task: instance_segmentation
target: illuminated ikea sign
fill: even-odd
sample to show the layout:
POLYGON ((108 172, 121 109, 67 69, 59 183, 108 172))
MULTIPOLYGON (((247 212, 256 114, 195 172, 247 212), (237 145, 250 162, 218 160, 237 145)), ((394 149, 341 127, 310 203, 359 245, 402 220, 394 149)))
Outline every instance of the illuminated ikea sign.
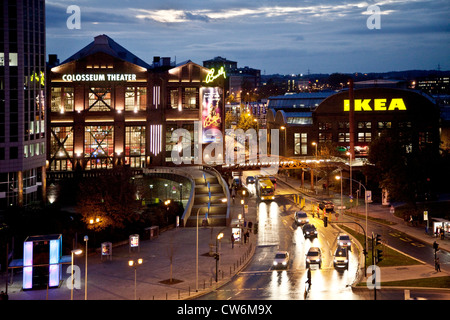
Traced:
POLYGON ((210 83, 212 82, 219 77, 222 76, 225 78, 226 78, 226 73, 224 68, 223 66, 218 70, 217 74, 213 74, 215 73, 215 69, 213 68, 210 70, 206 77, 205 81, 206 83, 210 83))
MULTIPOLYGON (((382 111, 407 110, 406 106, 402 98, 394 98, 389 101, 386 99, 354 99, 354 111, 382 111)), ((350 111, 350 105, 349 100, 345 99, 344 102, 344 111, 350 111)))
POLYGON ((62 79, 64 81, 68 81, 68 82, 72 81, 79 82, 88 82, 111 81, 135 81, 136 79, 136 74, 63 74, 62 79))

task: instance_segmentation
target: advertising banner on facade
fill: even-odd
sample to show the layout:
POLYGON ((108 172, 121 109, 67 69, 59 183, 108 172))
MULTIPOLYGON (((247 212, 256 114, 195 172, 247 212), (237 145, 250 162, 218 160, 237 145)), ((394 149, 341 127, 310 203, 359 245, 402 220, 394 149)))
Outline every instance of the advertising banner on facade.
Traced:
POLYGON ((223 119, 222 118, 222 112, 223 108, 222 103, 222 89, 218 87, 201 87, 202 107, 202 143, 219 142, 216 137, 221 137, 221 131, 223 119))

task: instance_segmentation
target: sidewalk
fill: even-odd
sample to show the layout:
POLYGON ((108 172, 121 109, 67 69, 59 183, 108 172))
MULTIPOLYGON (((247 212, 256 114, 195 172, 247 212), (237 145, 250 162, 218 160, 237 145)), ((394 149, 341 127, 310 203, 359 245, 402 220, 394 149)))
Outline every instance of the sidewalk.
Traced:
MULTIPOLYGON (((235 242, 232 249, 231 238, 231 227, 202 227, 201 222, 198 231, 198 278, 196 266, 197 228, 179 228, 166 231, 160 234, 156 239, 142 241, 138 250, 130 251, 128 245, 112 248, 112 260, 102 259, 100 253, 88 255, 87 300, 134 300, 135 280, 135 270, 127 264, 129 260, 143 258, 143 263, 136 268, 136 298, 143 300, 166 300, 191 299, 208 292, 227 282, 249 262, 254 252, 256 245, 256 236, 251 232, 247 244, 235 242), (217 248, 220 254, 218 278, 216 283, 216 261, 213 255, 216 251, 216 237, 221 231, 224 235, 217 248), (172 260, 172 276, 171 269, 170 260, 172 260), (172 283, 168 282, 172 277, 172 283)), ((71 290, 66 286, 70 275, 70 265, 62 265, 62 281, 59 287, 47 290, 22 290, 22 272, 15 271, 14 282, 8 287, 9 300, 71 300, 71 290)), ((80 277, 78 289, 74 289, 73 300, 84 300, 85 294, 85 256, 83 254, 74 260, 75 272, 79 272, 80 277)), ((230 214, 232 219, 237 219, 238 214, 242 213, 239 196, 235 205, 230 204, 230 214)), ((247 221, 256 221, 256 207, 250 207, 246 217, 247 221)))

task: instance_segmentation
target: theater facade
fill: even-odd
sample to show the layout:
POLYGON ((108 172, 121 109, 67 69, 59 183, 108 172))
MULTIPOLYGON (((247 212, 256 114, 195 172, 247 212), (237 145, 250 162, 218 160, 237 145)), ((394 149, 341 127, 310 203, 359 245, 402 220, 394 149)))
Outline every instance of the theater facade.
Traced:
POLYGON ((384 88, 374 87, 353 90, 354 105, 353 120, 350 122, 350 96, 349 91, 344 91, 331 95, 323 100, 317 107, 306 110, 293 109, 275 110, 269 110, 268 123, 269 128, 280 129, 280 139, 285 139, 279 143, 286 145, 284 155, 288 157, 315 157, 316 147, 322 143, 332 143, 338 146, 343 152, 350 149, 352 133, 355 157, 363 157, 367 156, 369 146, 372 141, 386 130, 394 131, 408 139, 410 151, 423 146, 433 146, 438 153, 440 138, 440 112, 438 107, 430 97, 417 91, 393 88, 384 88), (353 123, 353 130, 351 130, 351 123, 353 123))
POLYGON ((173 141, 172 132, 178 128, 186 129, 191 135, 198 134, 198 140, 201 145, 215 138, 205 134, 206 130, 212 126, 223 132, 224 112, 223 81, 224 75, 212 75, 211 71, 191 61, 176 64, 168 58, 154 57, 152 63, 145 62, 121 46, 107 35, 96 36, 93 42, 60 64, 53 66, 48 73, 48 130, 47 167, 50 172, 72 171, 76 168, 84 170, 111 169, 119 165, 125 165, 139 169, 153 166, 170 165, 172 150, 178 146, 181 141, 173 141), (211 119, 210 115, 214 115, 214 121, 205 121, 211 119), (195 131, 196 126, 201 129, 195 131))

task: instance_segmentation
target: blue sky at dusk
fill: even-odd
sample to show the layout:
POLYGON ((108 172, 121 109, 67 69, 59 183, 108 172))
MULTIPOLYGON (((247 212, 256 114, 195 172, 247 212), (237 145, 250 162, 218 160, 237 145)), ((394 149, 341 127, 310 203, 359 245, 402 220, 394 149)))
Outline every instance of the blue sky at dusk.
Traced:
POLYGON ((57 54, 61 62, 91 42, 96 35, 105 34, 148 63, 152 62, 153 56, 170 57, 178 62, 189 60, 199 64, 218 55, 237 62, 239 67, 247 66, 259 69, 267 74, 278 73, 282 74, 321 73, 383 72, 415 69, 432 70, 440 66, 442 70, 450 70, 450 2, 446 0, 389 0, 373 1, 350 0, 346 1, 330 0, 254 0, 248 1, 226 0, 146 0, 55 0, 46 2, 47 36, 47 54, 57 54), (67 29, 66 22, 71 14, 66 12, 69 5, 79 6, 81 14, 81 29, 67 29), (371 4, 380 8, 379 29, 369 29, 366 22, 371 16, 367 9, 371 4))

